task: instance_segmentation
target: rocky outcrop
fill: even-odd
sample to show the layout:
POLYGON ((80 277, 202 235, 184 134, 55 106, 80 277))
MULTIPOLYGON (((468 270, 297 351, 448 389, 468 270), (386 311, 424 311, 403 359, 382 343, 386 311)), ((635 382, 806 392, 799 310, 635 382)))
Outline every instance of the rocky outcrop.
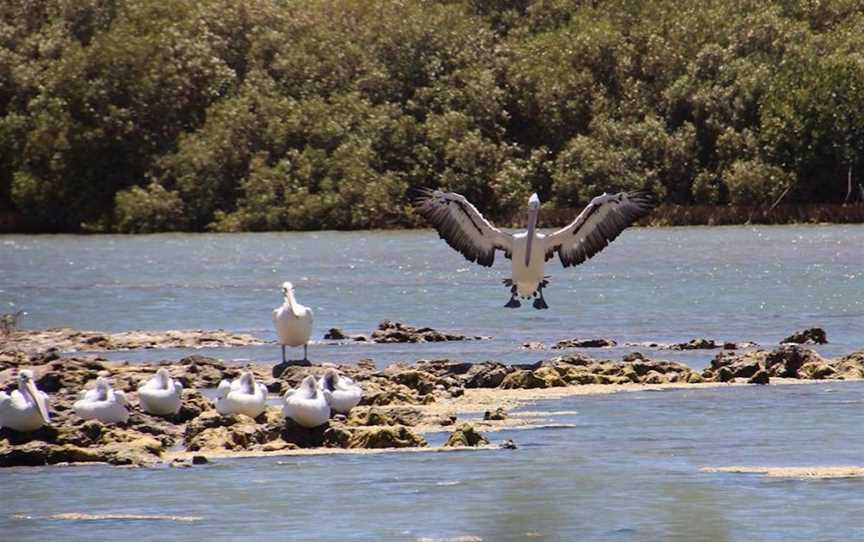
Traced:
POLYGON ((229 332, 222 330, 184 330, 111 332, 85 331, 66 328, 40 330, 14 330, 4 337, 3 350, 39 353, 51 351, 70 352, 86 351, 93 352, 163 348, 194 348, 259 345, 265 341, 250 335, 229 332))
POLYGON ((856 353, 834 360, 825 359, 814 351, 791 344, 786 344, 772 351, 759 350, 745 353, 721 352, 712 360, 711 365, 703 374, 706 379, 726 382, 736 378, 749 379, 764 379, 764 376, 756 376, 762 371, 769 377, 795 378, 812 380, 833 379, 853 379, 864 378, 864 355, 856 353))
POLYGON ((713 339, 697 338, 685 343, 679 343, 670 345, 667 349, 674 350, 689 350, 712 349, 721 348, 713 339))
POLYGON ((551 349, 581 348, 594 348, 613 347, 617 345, 616 341, 606 338, 582 339, 573 339, 558 341, 551 349))
POLYGON ((403 425, 364 427, 350 427, 332 424, 325 432, 325 446, 352 449, 372 449, 391 448, 424 447, 428 445, 425 439, 403 425))
POLYGON ((501 407, 499 407, 493 411, 485 411, 483 416, 484 421, 498 421, 505 420, 507 417, 506 411, 501 407))
POLYGON ((489 441, 474 428, 471 424, 465 423, 452 432, 444 446, 447 447, 472 447, 488 445, 489 441))
POLYGON ((330 328, 323 337, 324 340, 343 341, 367 342, 370 340, 367 336, 359 334, 351 335, 347 334, 339 328, 330 328))
POLYGON ((792 334, 781 341, 781 344, 827 344, 828 342, 825 330, 821 328, 810 328, 792 334))
POLYGON ((480 336, 469 336, 439 331, 428 327, 418 328, 401 323, 388 320, 384 320, 379 323, 378 329, 373 332, 371 336, 372 341, 378 343, 415 343, 472 340, 479 340, 484 338, 480 336))

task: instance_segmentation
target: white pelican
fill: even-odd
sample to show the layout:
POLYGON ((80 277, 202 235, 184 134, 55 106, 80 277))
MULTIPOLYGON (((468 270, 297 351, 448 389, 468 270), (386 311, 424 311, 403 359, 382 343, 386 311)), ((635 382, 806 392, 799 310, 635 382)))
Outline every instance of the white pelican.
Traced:
POLYGON ((648 214, 655 204, 648 192, 634 192, 602 195, 594 198, 588 205, 569 225, 548 235, 535 231, 541 202, 535 192, 528 201, 528 232, 513 234, 502 232, 487 221, 477 209, 462 195, 420 188, 415 203, 416 210, 437 229, 440 237, 469 260, 488 267, 492 266, 496 250, 504 251, 506 257, 512 259, 512 276, 502 282, 511 289, 511 299, 504 307, 513 308, 521 306, 517 296, 527 299, 535 296, 533 306, 537 309, 548 309, 542 289, 549 283, 544 274, 544 264, 557 252, 564 267, 582 263, 603 249, 632 223, 648 214))
POLYGON ((172 379, 164 367, 159 369, 154 376, 138 388, 138 395, 142 410, 151 414, 160 415, 176 414, 180 410, 183 386, 180 382, 172 379))
POLYGON ((254 376, 250 371, 246 371, 241 376, 230 383, 226 380, 221 381, 217 390, 216 408, 219 413, 224 415, 233 414, 242 414, 254 418, 260 415, 266 409, 267 393, 266 387, 255 380, 254 376))
POLYGON ((362 395, 362 390, 351 378, 343 376, 333 369, 328 369, 320 380, 319 385, 320 389, 330 391, 329 405, 334 412, 345 414, 347 413, 360 402, 362 395))
POLYGON ((273 321, 282 350, 282 364, 286 363, 285 349, 286 345, 294 347, 303 346, 304 350, 304 361, 308 362, 307 350, 313 323, 313 311, 309 308, 296 301, 292 282, 283 282, 282 289, 284 300, 281 306, 273 310, 273 321))
POLYGON ((113 390, 105 378, 99 377, 96 381, 95 387, 85 393, 83 397, 73 404, 73 408, 76 414, 84 420, 95 419, 104 423, 125 423, 128 419, 127 400, 124 392, 117 390, 113 390))
POLYGON ((19 389, 12 391, 11 395, 0 390, 0 427, 7 427, 16 431, 27 432, 34 431, 51 422, 48 410, 48 398, 45 393, 37 389, 32 371, 25 369, 20 371, 17 378, 19 389))
POLYGON ((284 397, 283 412, 284 416, 292 419, 303 427, 312 428, 322 425, 328 421, 331 413, 330 402, 332 398, 330 391, 320 389, 316 384, 315 378, 310 375, 303 380, 297 389, 289 390, 284 397))

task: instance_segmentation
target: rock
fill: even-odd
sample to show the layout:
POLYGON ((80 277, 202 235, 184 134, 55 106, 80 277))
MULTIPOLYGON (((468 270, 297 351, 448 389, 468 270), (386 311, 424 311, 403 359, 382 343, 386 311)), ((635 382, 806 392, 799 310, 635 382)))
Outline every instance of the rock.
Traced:
POLYGON ((517 445, 515 443, 512 439, 508 439, 499 445, 500 448, 503 449, 513 450, 517 449, 517 445))
POLYGON ((220 330, 179 330, 157 331, 130 331, 113 333, 94 331, 84 331, 67 328, 40 330, 16 330, 9 333, 4 341, 10 349, 26 352, 42 353, 52 350, 66 352, 87 351, 91 352, 159 348, 193 348, 223 346, 247 346, 263 344, 263 341, 250 335, 233 333, 220 330))
MULTIPOLYGON (((184 439, 187 451, 212 450, 249 450, 279 437, 279 428, 271 425, 260 425, 253 419, 243 415, 222 415, 214 410, 206 412, 188 423, 185 428, 184 439)), ((261 415, 262 421, 266 420, 266 415, 261 415)))
POLYGON ((563 340, 556 343, 551 349, 579 348, 594 348, 613 347, 617 345, 616 341, 606 338, 595 338, 591 339, 575 339, 563 340))
POLYGON ((783 345, 768 354, 765 358, 765 367, 772 376, 791 378, 799 378, 798 370, 805 364, 821 364, 826 361, 814 351, 802 348, 796 345, 783 345))
POLYGON ((764 385, 769 383, 770 379, 769 373, 763 369, 759 369, 748 381, 747 383, 764 385))
POLYGON ((512 368, 499 363, 491 362, 485 362, 487 363, 475 364, 464 374, 462 379, 464 387, 469 388, 496 388, 500 386, 508 374, 514 370, 512 368))
POLYGON ((422 412, 418 409, 407 407, 401 407, 389 409, 385 411, 375 407, 364 409, 359 407, 352 410, 346 423, 351 426, 397 425, 414 426, 421 422, 422 416, 422 412))
POLYGON ((714 349, 719 347, 712 339, 698 338, 685 343, 679 343, 670 345, 668 348, 672 350, 686 350, 709 349, 714 349))
POLYGON ((557 387, 566 386, 567 384, 561 377, 559 372, 554 367, 548 366, 538 368, 538 369, 533 372, 534 376, 544 381, 545 383, 544 387, 557 387))
POLYGON ((389 377, 391 381, 405 386, 416 391, 421 395, 426 395, 430 393, 435 389, 436 379, 434 375, 422 371, 414 370, 405 370, 396 373, 389 377))
POLYGON ((722 382, 727 382, 731 381, 734 377, 734 373, 732 371, 729 367, 724 366, 720 367, 716 373, 716 377, 717 381, 722 382))
POLYGON ((506 419, 507 417, 506 411, 501 407, 499 407, 493 411, 488 411, 484 412, 484 421, 488 421, 492 420, 497 421, 506 419))
POLYGON ((328 332, 322 337, 326 340, 345 340, 349 338, 341 329, 337 328, 330 328, 328 332))
POLYGON ((326 446, 353 449, 371 449, 390 448, 423 447, 427 446, 425 439, 404 426, 366 427, 350 428, 343 426, 332 426, 325 431, 324 440, 326 446))
POLYGON ((488 445, 489 441, 479 433, 475 429, 471 424, 465 423, 455 430, 451 434, 444 446, 447 447, 474 447, 484 445, 488 445))
POLYGON ((379 323, 378 329, 373 332, 371 336, 372 341, 378 343, 408 343, 477 340, 484 338, 477 336, 468 336, 443 332, 430 328, 417 328, 399 322, 395 322, 388 320, 384 320, 379 323))
POLYGON ((825 330, 821 328, 810 328, 792 334, 781 341, 781 344, 824 344, 828 343, 825 330))
POLYGON ((836 377, 843 379, 859 379, 864 378, 864 351, 859 351, 838 359, 834 365, 836 369, 836 377))
POLYGON ((537 341, 530 341, 522 344, 522 348, 528 350, 545 350, 545 344, 541 342, 537 341))
POLYGON ((504 389, 522 389, 543 388, 547 387, 547 381, 536 375, 533 371, 527 370, 516 370, 505 377, 499 386, 504 389))
POLYGON ((809 379, 820 380, 832 378, 836 373, 835 368, 827 364, 823 363, 815 366, 809 372, 809 379))
POLYGON ((642 353, 638 352, 631 352, 622 356, 622 361, 627 362, 639 361, 643 361, 646 359, 642 353))
POLYGON ((194 455, 193 454, 191 461, 193 465, 202 465, 210 463, 206 456, 198 454, 194 455))

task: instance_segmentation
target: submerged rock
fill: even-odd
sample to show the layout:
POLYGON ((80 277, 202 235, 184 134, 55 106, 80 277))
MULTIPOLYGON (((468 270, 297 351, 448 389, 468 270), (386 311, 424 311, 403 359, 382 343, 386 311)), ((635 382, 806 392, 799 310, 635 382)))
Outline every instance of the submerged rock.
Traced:
POLYGON ((479 340, 484 338, 479 336, 468 336, 445 332, 426 327, 422 328, 418 328, 399 322, 395 322, 388 320, 384 320, 379 323, 378 329, 373 332, 371 336, 372 341, 378 343, 415 343, 472 340, 479 340))
POLYGON ((781 341, 781 344, 828 344, 826 333, 824 329, 816 327, 807 329, 794 333, 781 341))
POLYGON ((452 432, 444 446, 447 447, 475 447, 489 444, 489 441, 474 428, 471 424, 465 423, 452 432))
POLYGON ((485 411, 483 416, 484 421, 497 421, 504 420, 508 417, 504 408, 499 407, 493 411, 485 411))
POLYGON ((592 339, 573 339, 558 341, 551 349, 579 348, 594 348, 613 347, 617 345, 617 342, 611 339, 605 338, 596 338, 592 339))
POLYGON ((685 343, 679 343, 670 345, 668 348, 672 350, 687 350, 710 349, 715 349, 720 347, 713 339, 697 338, 685 343))

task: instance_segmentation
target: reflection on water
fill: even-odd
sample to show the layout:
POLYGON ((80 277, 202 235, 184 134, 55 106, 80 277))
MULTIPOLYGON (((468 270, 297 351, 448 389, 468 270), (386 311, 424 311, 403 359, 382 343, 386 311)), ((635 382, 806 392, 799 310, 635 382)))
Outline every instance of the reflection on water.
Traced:
MULTIPOLYGON (((549 412, 550 427, 492 434, 494 440, 515 439, 519 450, 222 460, 194 469, 109 469, 104 467, 11 469, 0 472, 0 532, 3 540, 80 540, 100 536, 153 540, 408 540, 473 536, 488 540, 731 540, 864 540, 862 480, 803 481, 701 472, 700 467, 731 465, 863 465, 864 383, 819 383, 799 386, 690 390, 560 399, 525 407, 549 412), (64 512, 202 516, 198 523, 128 521, 68 522, 43 519, 64 512)), ((468 264, 429 231, 283 234, 114 236, 0 236, 0 303, 27 309, 26 327, 68 326, 93 329, 225 328, 273 338, 269 310, 280 303, 278 284, 292 279, 302 301, 315 308, 318 337, 330 326, 367 334, 383 318, 495 337, 491 341, 418 345, 314 345, 312 359, 347 361, 373 356, 378 362, 438 357, 535 361, 549 354, 519 350, 523 341, 602 336, 618 340, 679 342, 695 337, 775 343, 792 330, 817 325, 827 328, 831 344, 820 350, 829 355, 861 349, 864 324, 864 226, 631 229, 588 264, 567 271, 550 261, 549 311, 504 310, 506 261, 489 270, 468 264)), ((229 359, 275 360, 279 354, 275 346, 207 351, 229 359)), ((175 359, 186 351, 146 351, 114 355, 124 359, 175 359)), ((664 357, 704 367, 712 352, 662 353, 664 357)), ((606 353, 615 357, 634 348, 623 345, 606 353)), ((445 435, 429 435, 430 442, 442 442, 445 435)))

